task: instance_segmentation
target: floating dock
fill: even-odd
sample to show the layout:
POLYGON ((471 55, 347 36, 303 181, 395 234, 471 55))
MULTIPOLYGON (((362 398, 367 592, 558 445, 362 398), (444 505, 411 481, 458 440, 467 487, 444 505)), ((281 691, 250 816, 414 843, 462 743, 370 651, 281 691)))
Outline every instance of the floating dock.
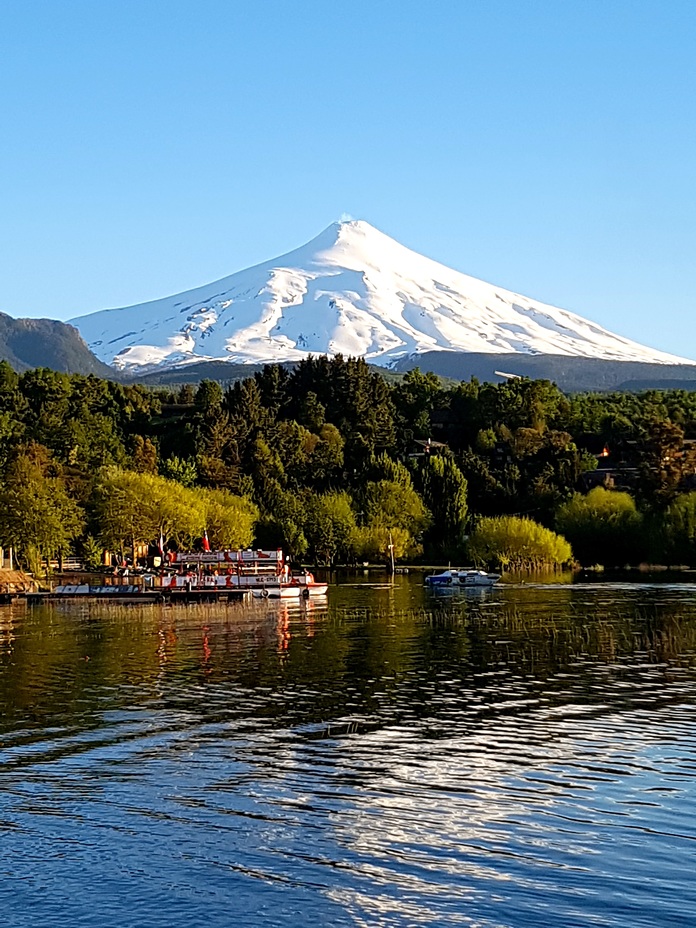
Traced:
POLYGON ((66 602, 113 602, 123 605, 172 604, 177 603, 184 604, 230 602, 247 602, 253 597, 250 589, 235 587, 158 587, 144 588, 135 585, 91 586, 83 584, 61 586, 52 591, 15 594, 12 599, 23 599, 31 606, 37 606, 45 603, 66 602))

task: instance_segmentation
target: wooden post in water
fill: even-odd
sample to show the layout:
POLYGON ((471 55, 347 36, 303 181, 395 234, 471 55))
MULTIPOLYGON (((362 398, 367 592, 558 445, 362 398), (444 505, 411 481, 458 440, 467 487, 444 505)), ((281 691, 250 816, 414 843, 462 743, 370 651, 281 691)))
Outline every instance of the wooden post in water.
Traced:
POLYGON ((389 557, 388 570, 392 577, 394 576, 395 572, 394 549, 392 534, 391 529, 389 532, 389 557))

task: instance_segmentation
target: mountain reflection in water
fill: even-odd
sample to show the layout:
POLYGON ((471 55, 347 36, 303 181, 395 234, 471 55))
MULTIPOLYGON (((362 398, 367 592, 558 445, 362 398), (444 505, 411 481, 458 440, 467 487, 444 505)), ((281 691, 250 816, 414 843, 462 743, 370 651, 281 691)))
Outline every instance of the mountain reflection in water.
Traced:
POLYGON ((6 925, 69 924, 92 926, 288 925, 651 926, 688 926, 696 922, 696 895, 691 874, 695 844, 696 589, 693 585, 511 584, 484 593, 435 597, 412 575, 389 584, 348 581, 333 587, 325 602, 179 607, 57 606, 31 610, 18 606, 0 608, 0 912, 6 925))

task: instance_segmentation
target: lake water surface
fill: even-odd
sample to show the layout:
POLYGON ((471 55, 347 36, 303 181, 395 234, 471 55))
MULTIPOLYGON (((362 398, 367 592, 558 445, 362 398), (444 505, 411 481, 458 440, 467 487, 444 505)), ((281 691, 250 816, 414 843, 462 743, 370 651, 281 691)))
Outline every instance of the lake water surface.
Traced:
POLYGON ((0 608, 0 917, 4 926, 100 926, 158 928, 244 926, 533 926, 692 927, 696 922, 696 586, 692 584, 510 584, 485 593, 438 597, 424 590, 419 576, 397 577, 393 587, 365 577, 334 585, 325 603, 178 607, 93 605, 0 608))

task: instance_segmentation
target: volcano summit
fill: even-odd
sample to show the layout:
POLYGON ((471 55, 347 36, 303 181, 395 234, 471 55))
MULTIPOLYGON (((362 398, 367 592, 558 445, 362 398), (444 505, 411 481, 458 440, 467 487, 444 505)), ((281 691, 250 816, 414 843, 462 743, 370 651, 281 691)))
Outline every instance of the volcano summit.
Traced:
POLYGON ((105 310, 71 320, 98 358, 124 372, 135 374, 207 361, 250 363, 297 361, 310 354, 361 356, 378 365, 391 366, 427 352, 571 356, 604 360, 679 365, 693 362, 633 342, 571 312, 542 303, 460 273, 404 247, 364 221, 335 222, 307 244, 283 256, 236 273, 214 283, 156 301, 120 309, 105 310))

